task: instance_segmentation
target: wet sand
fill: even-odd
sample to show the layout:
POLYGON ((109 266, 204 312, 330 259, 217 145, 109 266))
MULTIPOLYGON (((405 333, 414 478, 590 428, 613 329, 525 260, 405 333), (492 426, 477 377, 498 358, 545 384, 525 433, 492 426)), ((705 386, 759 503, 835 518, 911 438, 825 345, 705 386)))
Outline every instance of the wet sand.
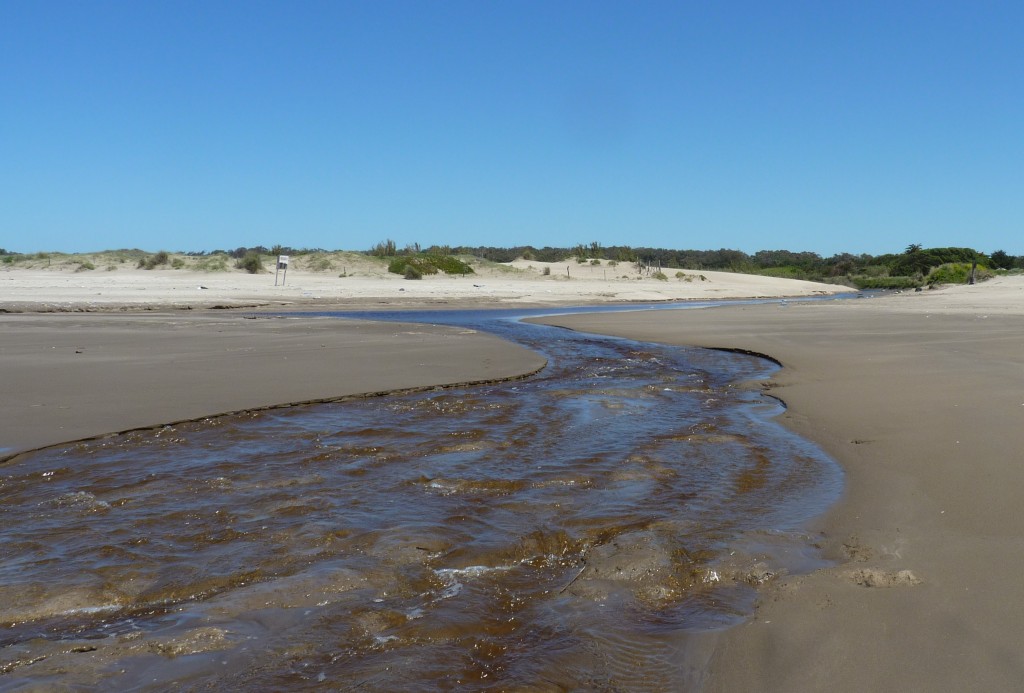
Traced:
POLYGON ((566 316, 543 321, 587 331, 676 344, 743 349, 771 355, 785 367, 765 389, 788 404, 783 423, 820 445, 840 462, 847 474, 844 499, 816 524, 823 549, 836 565, 812 574, 782 578, 765 589, 754 618, 742 626, 701 638, 694 650, 709 660, 706 691, 999 690, 1019 690, 1024 673, 1020 644, 1024 637, 1024 513, 1020 512, 1024 477, 1024 280, 1013 276, 978 286, 833 303, 739 306, 694 311, 566 316))
POLYGON ((15 314, 0 317, 0 361, 4 381, 0 393, 0 460, 19 451, 134 429, 151 427, 232 412, 405 389, 512 378, 543 368, 542 356, 483 333, 424 325, 390 324, 310 318, 281 318, 250 313, 220 311, 131 314, 15 314))

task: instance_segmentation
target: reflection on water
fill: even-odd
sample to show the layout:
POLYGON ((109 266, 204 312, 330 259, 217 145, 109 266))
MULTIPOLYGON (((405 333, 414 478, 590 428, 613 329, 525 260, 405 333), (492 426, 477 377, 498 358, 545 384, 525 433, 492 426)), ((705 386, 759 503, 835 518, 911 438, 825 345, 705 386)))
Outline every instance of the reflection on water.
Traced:
MULTIPOLYGON (((801 525, 835 499, 840 471, 815 448, 770 421, 779 405, 735 384, 767 375, 775 366, 755 358, 722 352, 668 348, 492 319, 485 327, 546 354, 550 367, 529 380, 225 417, 24 455, 0 468, 0 538, 5 552, 0 567, 0 690, 51 684, 146 689, 178 687, 253 690, 313 688, 380 690, 674 690, 688 680, 681 651, 685 633, 729 625, 749 614, 754 587, 781 571, 807 569, 817 560, 801 525)), ((465 325, 478 318, 444 316, 465 325)))

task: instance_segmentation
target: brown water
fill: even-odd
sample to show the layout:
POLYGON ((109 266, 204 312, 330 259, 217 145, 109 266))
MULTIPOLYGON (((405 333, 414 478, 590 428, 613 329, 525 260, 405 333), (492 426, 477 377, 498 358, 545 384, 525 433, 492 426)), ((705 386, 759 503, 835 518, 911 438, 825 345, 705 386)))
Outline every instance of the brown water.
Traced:
POLYGON ((550 366, 529 380, 226 417, 25 454, 0 467, 0 691, 30 689, 207 690, 680 690, 700 680, 686 656, 687 633, 730 626, 749 615, 755 587, 778 573, 818 566, 812 539, 800 527, 836 499, 841 473, 821 452, 771 421, 780 405, 736 384, 772 373, 772 363, 742 355, 607 339, 465 314, 433 319, 482 326, 546 353, 550 366))

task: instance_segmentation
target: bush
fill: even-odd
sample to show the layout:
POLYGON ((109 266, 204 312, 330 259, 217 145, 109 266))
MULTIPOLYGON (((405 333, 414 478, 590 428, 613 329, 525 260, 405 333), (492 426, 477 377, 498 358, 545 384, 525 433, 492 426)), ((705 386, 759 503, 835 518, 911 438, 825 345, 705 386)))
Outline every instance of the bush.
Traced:
POLYGON ((382 258, 395 256, 397 252, 396 243, 390 239, 386 239, 386 240, 378 243, 370 250, 370 254, 382 258))
POLYGON ((920 278, 903 276, 889 277, 852 276, 849 281, 857 288, 865 290, 878 289, 886 289, 897 290, 917 288, 922 284, 920 278))
POLYGON ((436 274, 440 271, 449 274, 475 274, 474 270, 466 263, 453 256, 427 255, 401 256, 391 261, 388 268, 388 272, 405 275, 406 268, 412 266, 422 275, 429 275, 436 274))
POLYGON ((421 270, 416 267, 415 265, 410 263, 406 265, 404 272, 405 279, 410 280, 418 280, 422 279, 423 274, 421 270))
POLYGON ((264 269, 261 255, 255 252, 248 252, 241 258, 236 261, 235 266, 238 269, 242 269, 251 274, 256 274, 264 269))
POLYGON ((447 274, 475 274, 474 270, 465 262, 453 256, 445 256, 433 255, 426 258, 428 262, 441 271, 447 274))
POLYGON ((139 268, 147 270, 153 270, 158 266, 168 264, 170 259, 167 251, 159 251, 158 253, 140 259, 137 266, 139 268))
POLYGON ((387 270, 391 273, 405 275, 408 268, 413 267, 420 275, 419 279, 426 274, 436 274, 439 270, 433 265, 421 258, 407 256, 403 256, 397 258, 390 262, 387 270))
POLYGON ((896 276, 912 276, 916 274, 926 275, 931 269, 939 267, 945 264, 954 264, 969 263, 983 259, 974 249, 958 247, 921 249, 918 245, 909 246, 905 253, 895 257, 890 266, 890 274, 896 276))
MULTIPOLYGON (((926 281, 928 285, 945 284, 966 284, 969 280, 971 272, 972 263, 948 263, 935 268, 928 274, 926 281)), ((975 272, 975 281, 981 281, 994 276, 985 267, 979 264, 975 272)))
POLYGON ((181 258, 174 258, 171 263, 172 269, 182 269, 185 265, 185 261, 181 258))
POLYGON ((95 270, 95 265, 88 261, 81 261, 75 271, 76 272, 82 272, 84 271, 95 270))
POLYGON ((792 266, 782 266, 778 267, 774 267, 757 270, 756 273, 762 276, 766 276, 789 279, 806 280, 810 278, 807 272, 798 267, 792 266))
POLYGON ((668 279, 667 275, 660 271, 650 275, 655 279, 662 281, 667 281, 668 279))
POLYGON ((551 272, 551 270, 550 266, 545 266, 542 270, 542 276, 550 276, 551 272))

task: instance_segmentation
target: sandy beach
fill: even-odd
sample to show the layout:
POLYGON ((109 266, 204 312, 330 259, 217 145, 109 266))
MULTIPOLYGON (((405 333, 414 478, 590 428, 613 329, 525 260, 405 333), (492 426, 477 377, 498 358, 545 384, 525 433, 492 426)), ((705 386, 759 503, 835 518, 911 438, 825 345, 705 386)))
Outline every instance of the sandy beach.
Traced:
MULTIPOLYGON (((1024 632, 1024 596, 1019 577, 1024 539, 1024 517, 1018 512, 1024 469, 1024 277, 1004 277, 980 285, 835 302, 744 305, 673 312, 562 316, 544 322, 582 330, 673 344, 739 349, 770 355, 784 367, 764 389, 789 405, 782 421, 838 459, 847 474, 844 498, 812 527, 833 566, 811 574, 781 577, 765 587, 756 614, 744 625, 700 638, 693 651, 707 660, 706 690, 1012 690, 1024 679, 1024 660, 1017 646, 1024 632)), ((444 277, 416 282, 387 277, 345 278, 290 274, 288 287, 272 287, 273 276, 130 271, 78 274, 25 269, 0 273, 0 322, 0 357, 6 385, 0 398, 3 427, 0 454, 135 428, 280 404, 523 375, 544 365, 539 356, 486 335, 432 327, 269 317, 274 311, 310 308, 379 308, 595 304, 610 301, 821 295, 833 286, 729 274, 686 272, 694 278, 608 280, 587 267, 593 276, 562 279, 524 268, 459 279, 444 277)))
POLYGON ((572 305, 705 299, 820 295, 846 290, 842 286, 722 272, 666 270, 661 280, 628 264, 579 264, 573 260, 557 263, 518 260, 508 264, 477 263, 471 275, 436 274, 414 282, 387 271, 387 263, 356 255, 327 271, 302 270, 296 261, 287 273, 204 272, 171 269, 145 270, 120 267, 115 270, 75 271, 80 266, 71 260, 48 267, 43 260, 25 268, 0 269, 0 312, 122 312, 130 310, 252 309, 279 310, 315 306, 338 310, 357 309, 421 308, 572 305))
POLYGON ((437 327, 269 318, 275 311, 326 310, 367 310, 578 305, 692 299, 821 295, 836 290, 837 286, 717 272, 685 272, 686 277, 658 280, 621 268, 519 261, 505 265, 486 264, 467 277, 435 276, 412 282, 387 272, 384 264, 356 258, 345 269, 346 277, 292 268, 287 274, 125 269, 76 272, 72 261, 46 268, 0 270, 0 360, 6 380, 0 396, 0 457, 47 445, 230 412, 409 388, 503 379, 536 371, 544 362, 538 355, 486 335, 437 327), (619 269, 620 279, 604 280, 611 269, 619 269), (557 274, 568 270, 572 280, 557 274))
POLYGON ((816 524, 823 549, 836 565, 809 575, 786 577, 766 587, 752 621, 694 644, 710 664, 705 688, 710 691, 1017 690, 1024 679, 1024 660, 1018 647, 1024 632, 1024 592, 1020 578, 1024 517, 1019 511, 1024 470, 1024 280, 1010 276, 977 286, 832 303, 743 306, 665 313, 566 316, 544 321, 581 330, 675 344, 750 350, 777 358, 784 367, 764 389, 788 404, 783 422, 833 455, 847 472, 844 498, 816 524))

